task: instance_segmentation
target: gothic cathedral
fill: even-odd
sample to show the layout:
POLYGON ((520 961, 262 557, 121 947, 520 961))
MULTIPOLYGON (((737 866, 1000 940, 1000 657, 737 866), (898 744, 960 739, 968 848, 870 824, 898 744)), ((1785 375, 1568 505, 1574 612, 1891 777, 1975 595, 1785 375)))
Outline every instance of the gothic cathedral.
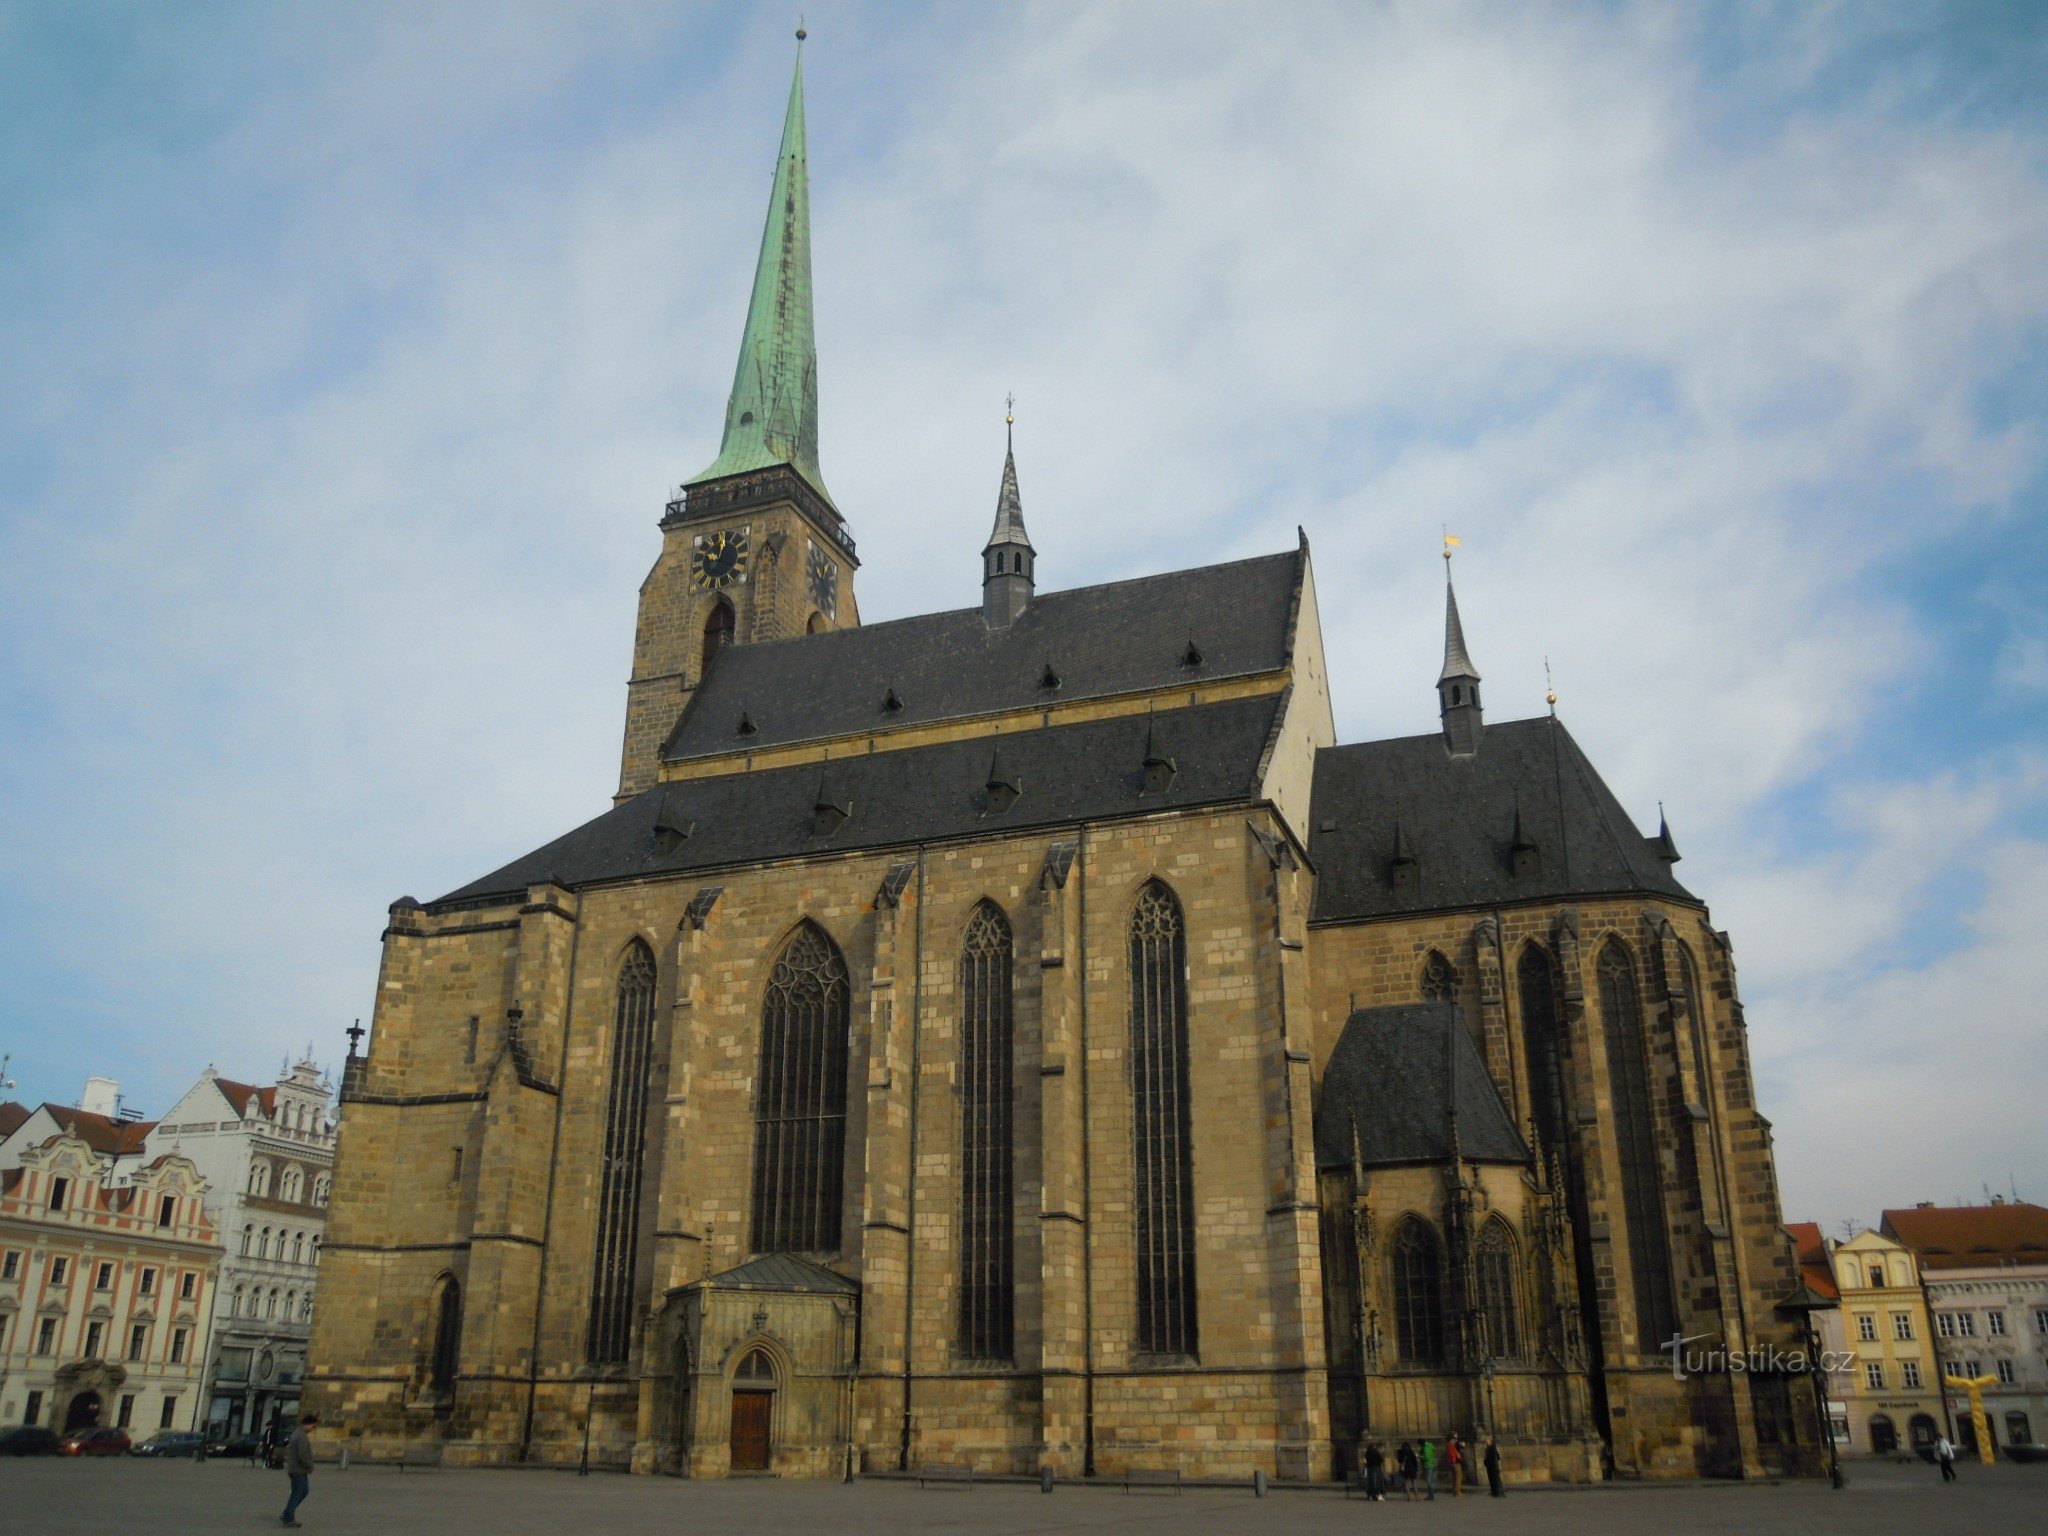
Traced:
POLYGON ((639 610, 617 801, 594 820, 435 901, 392 904, 369 1048, 349 1061, 305 1403, 358 1459, 428 1454, 455 1465, 577 1461, 697 1477, 752 1470, 811 1477, 952 1463, 1000 1474, 1347 1477, 1370 1441, 1493 1435, 1511 1481, 1802 1472, 1816 1465, 1815 1401, 1796 1368, 1673 1373, 1672 1337, 1799 1357, 1795 1265, 1781 1226, 1768 1127, 1755 1102, 1730 942, 1676 876, 1672 835, 1639 832, 1557 716, 1488 723, 1452 592, 1435 731, 1356 745, 1336 742, 1310 549, 1041 594, 1013 453, 1004 462, 978 607, 860 626, 854 541, 819 469, 803 97, 799 62, 719 455, 668 502, 639 610))

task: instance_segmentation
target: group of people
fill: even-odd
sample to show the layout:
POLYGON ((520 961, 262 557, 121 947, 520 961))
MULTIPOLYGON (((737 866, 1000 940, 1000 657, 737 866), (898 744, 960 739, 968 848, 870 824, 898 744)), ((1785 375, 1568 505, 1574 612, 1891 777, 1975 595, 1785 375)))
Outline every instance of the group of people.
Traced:
MULTIPOLYGON (((1411 1502, 1419 1497, 1435 1500, 1440 1469, 1445 1477, 1448 1496, 1461 1497, 1470 1474, 1471 1446, 1455 1434, 1445 1437, 1440 1452, 1437 1441, 1425 1438, 1418 1443, 1403 1440, 1394 1453, 1394 1469, 1405 1498, 1411 1502)), ((1365 1492, 1368 1499, 1384 1503, 1389 1486, 1386 1453, 1377 1440, 1367 1440, 1362 1456, 1365 1492)), ((1486 1436, 1480 1457, 1491 1497, 1504 1497, 1500 1453, 1493 1437, 1486 1436)))

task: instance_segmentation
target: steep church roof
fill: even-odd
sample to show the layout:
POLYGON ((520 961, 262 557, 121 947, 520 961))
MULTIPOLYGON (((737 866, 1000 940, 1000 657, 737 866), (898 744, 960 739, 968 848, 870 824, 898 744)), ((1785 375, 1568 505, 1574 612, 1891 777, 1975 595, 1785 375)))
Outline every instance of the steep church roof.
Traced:
POLYGON ((1412 912, 1634 891, 1692 901, 1559 720, 1541 717, 1489 726, 1477 752, 1452 756, 1439 733, 1322 749, 1317 756, 1312 795, 1311 856, 1319 876, 1314 918, 1319 921, 1363 919, 1412 912), (1399 885, 1391 869, 1397 834, 1407 842, 1415 862, 1399 885), (1514 845, 1519 839, 1534 846, 1519 874, 1514 845))
POLYGON ((1529 1155, 1488 1075, 1456 1003, 1436 1002, 1357 1010, 1348 1019, 1324 1073, 1314 1122, 1318 1168, 1345 1168, 1352 1163, 1355 1131, 1358 1158, 1364 1166, 1445 1160, 1452 1146, 1452 1110, 1455 1105, 1457 1141, 1463 1157, 1478 1161, 1525 1162, 1529 1155))
POLYGON ((710 1289, 752 1290, 785 1293, 855 1295, 861 1290, 857 1281, 800 1256, 786 1253, 768 1253, 696 1283, 710 1289))
POLYGON ((572 886, 637 875, 670 875, 807 855, 889 847, 1245 800, 1258 793, 1264 756, 1284 694, 1272 693, 1158 715, 1156 729, 1176 763, 1164 788, 1147 788, 1143 769, 1155 718, 1141 714, 993 735, 965 736, 914 748, 660 784, 526 856, 441 898, 436 905, 511 895, 550 878, 572 886), (1021 792, 1002 810, 990 805, 991 745, 1000 742, 1002 766, 1021 792), (820 807, 828 799, 849 813, 821 824, 820 807))
POLYGON ((813 313, 806 136, 800 44, 741 347, 717 459, 689 483, 694 484, 784 464, 792 467, 830 504, 819 467, 817 368, 813 313))
POLYGON ((1225 678, 1275 671, 1286 664, 1307 553, 1303 550, 1036 596, 1010 625, 992 629, 978 606, 723 650, 712 664, 664 749, 665 760, 680 761, 803 742, 1149 690, 1208 685, 1225 678), (1199 651, 1199 665, 1185 659, 1191 638, 1199 651), (743 715, 754 729, 738 734, 743 715), (1045 685, 1049 665, 1058 686, 1045 685), (898 708, 883 708, 892 691, 898 708))

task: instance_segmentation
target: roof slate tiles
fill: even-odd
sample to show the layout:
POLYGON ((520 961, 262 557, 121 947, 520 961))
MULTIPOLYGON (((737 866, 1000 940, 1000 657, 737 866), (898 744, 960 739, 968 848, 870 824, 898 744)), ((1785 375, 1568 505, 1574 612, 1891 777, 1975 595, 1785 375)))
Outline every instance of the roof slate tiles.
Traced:
POLYGON ((518 893, 550 879, 570 886, 643 874, 671 874, 827 853, 896 846, 1245 800, 1257 794, 1266 745, 1285 695, 1277 692, 1228 702, 1009 733, 1000 736, 1003 762, 1022 790, 1008 810, 990 810, 988 782, 993 736, 983 735, 805 765, 705 777, 655 786, 559 839, 439 899, 438 905, 518 893), (1178 764, 1164 790, 1146 791, 1142 766, 1155 717, 1157 736, 1178 764), (821 833, 821 788, 829 783, 830 799, 850 804, 851 814, 833 830, 821 833), (693 828, 664 854, 656 852, 655 828, 665 811, 668 823, 693 828))
POLYGON ((1355 1123, 1361 1162, 1366 1166, 1445 1160, 1450 1152, 1450 1108, 1455 1093, 1459 1145, 1464 1156, 1473 1161, 1526 1162, 1529 1155, 1491 1081, 1456 1003, 1432 1002, 1353 1011, 1325 1070, 1315 1116, 1315 1141, 1318 1168, 1348 1168, 1352 1160, 1352 1128, 1355 1123))
POLYGON ((990 628, 980 606, 775 641, 729 646, 715 657, 663 752, 668 761, 682 761, 1154 689, 1210 684, 1220 679, 1275 671, 1286 664, 1306 551, 1298 551, 1061 592, 1040 593, 1008 627, 990 628), (1198 666, 1183 661, 1191 639, 1202 656, 1198 666), (1048 662, 1060 681, 1057 690, 1042 685, 1048 662), (893 691, 901 708, 884 712, 884 701, 893 691), (752 734, 738 732, 743 715, 754 724, 752 734))
POLYGON ((1694 900, 1658 857, 1559 720, 1540 717, 1488 726, 1475 754, 1452 757, 1439 733, 1327 748, 1318 753, 1313 783, 1310 852, 1319 876, 1315 920, 1338 921, 1529 900, 1631 891, 1694 900), (1535 845, 1537 869, 1516 876, 1511 855, 1518 809, 1525 837, 1535 845), (1398 833, 1418 861, 1413 882, 1397 887, 1390 874, 1398 833))

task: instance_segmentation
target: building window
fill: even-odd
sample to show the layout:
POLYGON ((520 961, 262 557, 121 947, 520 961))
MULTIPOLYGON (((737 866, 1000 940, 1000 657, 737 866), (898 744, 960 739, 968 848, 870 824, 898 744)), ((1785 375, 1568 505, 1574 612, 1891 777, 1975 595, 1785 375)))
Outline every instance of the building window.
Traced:
POLYGON ((2004 1336, 2006 1332, 2006 1319, 2003 1311, 1994 1310, 1987 1313, 1987 1328, 1990 1336, 2004 1336))
POLYGON ((88 1359, 96 1359, 100 1357, 105 1325, 101 1322, 96 1320, 88 1323, 84 1340, 83 1356, 88 1359))
POLYGON ((1013 1353, 1012 1067, 1012 932, 1004 913, 989 901, 979 903, 968 920, 960 964, 962 1023, 962 1178, 960 1340, 965 1357, 1007 1361, 1013 1353))
POLYGON ((169 1227, 173 1225, 176 1212, 176 1198, 165 1194, 159 1201, 157 1223, 159 1227, 169 1227))
POLYGON ((2022 1411, 2008 1411, 2005 1417, 2008 1445, 2032 1445, 2031 1426, 2028 1414, 2022 1411))
POLYGON ((1191 1109, 1187 1028, 1186 935, 1180 904, 1168 887, 1154 879, 1140 892, 1132 914, 1129 939, 1130 1005, 1128 1061, 1133 1108, 1137 1289, 1136 1349, 1151 1356, 1194 1357, 1198 1348, 1191 1151, 1191 1109))
POLYGON ((309 1291, 301 1300, 301 1313, 300 1322, 311 1323, 313 1312, 313 1294, 309 1291))
POLYGON ((252 1251, 254 1229, 252 1225, 245 1225, 241 1235, 240 1251, 242 1256, 247 1257, 251 1255, 252 1251))
POLYGON ((774 964, 765 1000, 756 1120, 752 1212, 753 1251, 835 1252, 839 1248, 843 1182, 843 1151, 850 993, 848 970, 835 944, 816 924, 806 921, 793 933, 774 964))
POLYGON ((1963 1312, 1956 1314, 1956 1324, 1957 1334, 1962 1337, 1976 1337, 1976 1319, 1973 1313, 1963 1312))
POLYGON ((53 1211, 63 1211, 66 1207, 69 1183, 68 1177, 56 1177, 51 1180, 49 1203, 49 1209, 53 1211))
POLYGON ((1872 1264, 1867 1267, 1868 1283, 1871 1288, 1883 1288, 1885 1284, 1885 1277, 1883 1267, 1878 1264, 1872 1264))
POLYGON ((173 1330, 171 1339, 170 1362, 174 1364, 185 1363, 190 1330, 180 1327, 173 1330))
POLYGON ((156 1290, 157 1272, 154 1268, 146 1268, 141 1271, 139 1283, 139 1291, 142 1296, 153 1296, 156 1290))
POLYGON ((460 1287, 453 1275, 444 1275, 439 1283, 435 1300, 435 1325, 429 1372, 429 1386, 438 1393, 452 1392, 458 1370, 461 1327, 461 1304, 460 1287))
POLYGON ((119 1399, 116 1423, 116 1428, 127 1429, 133 1425, 133 1414, 136 1398, 134 1394, 122 1394, 119 1399))
POLYGON ((717 653, 733 642, 736 627, 734 611, 730 603, 721 597, 712 607, 704 627, 700 663, 701 669, 707 669, 717 653))
POLYGON ((281 1180, 280 1197, 287 1202, 299 1203, 303 1186, 303 1175, 301 1170, 295 1165, 286 1170, 281 1180))
POLYGON ((1938 1313, 1935 1318, 1938 1335, 1943 1338, 1955 1337, 1955 1315, 1951 1313, 1938 1313))
POLYGON ((1497 1217, 1488 1222, 1477 1245, 1474 1266, 1478 1298, 1486 1324, 1488 1354, 1495 1358, 1513 1360, 1522 1356, 1522 1333, 1515 1281, 1517 1267, 1514 1241, 1505 1223, 1497 1217))
POLYGON ((301 1264, 304 1259, 304 1250, 305 1234, 302 1232, 293 1234, 291 1261, 295 1264, 301 1264))
POLYGON ((38 1424, 44 1393, 38 1389, 27 1393, 24 1414, 24 1423, 31 1426, 38 1424))
POLYGON ((1918 1388, 1922 1386, 1921 1370, 1918 1362, 1909 1360, 1901 1363, 1902 1379, 1902 1385, 1907 1388, 1918 1388))
POLYGON ((1399 1359, 1410 1363, 1436 1365, 1443 1361, 1441 1249, 1431 1226, 1417 1216, 1403 1221, 1391 1250, 1392 1293, 1399 1359))
POLYGON ((147 1325, 138 1323, 131 1326, 127 1355, 129 1361, 142 1361, 146 1355, 148 1330, 147 1325))
POLYGON ((49 1269, 49 1282, 53 1287, 64 1284, 69 1274, 69 1258, 59 1256, 51 1259, 49 1269))
MULTIPOLYGON (((612 1053, 593 1278, 593 1301, 588 1338, 589 1359, 596 1364, 624 1363, 629 1353, 635 1283, 656 966, 651 950, 636 939, 622 961, 616 983, 612 1053)), ((461 1177, 461 1148, 456 1148, 451 1159, 451 1181, 461 1177)))
POLYGON ((1867 1342, 1875 1342, 1878 1337, 1875 1319, 1869 1315, 1859 1314, 1856 1318, 1859 1340, 1867 1342))
POLYGON ((232 1292, 230 1299, 230 1317, 239 1317, 243 1312, 244 1308, 245 1292, 244 1287, 237 1285, 232 1292))
POLYGON ((1638 994, 1631 958, 1618 941, 1609 941, 1599 960, 1599 980, 1607 1060, 1613 1103, 1612 1123, 1620 1160, 1622 1195, 1634 1292, 1638 1348, 1645 1351, 1678 1332, 1656 1154, 1655 1131, 1638 994))
POLYGON ((186 1300, 195 1299, 197 1275, 192 1272, 185 1272, 180 1279, 180 1298, 186 1300))
POLYGON ((1907 1313, 1893 1313, 1892 1318, 1895 1341, 1911 1341, 1914 1337, 1911 1315, 1907 1313))
POLYGON ((1517 968, 1526 1063, 1529 1081, 1530 1109, 1539 1138, 1546 1150, 1563 1155, 1566 1143, 1565 1092, 1550 957, 1533 942, 1523 948, 1517 968))
POLYGON ((1865 1367, 1866 1387, 1873 1390, 1882 1390, 1885 1385, 1884 1365, 1880 1362, 1866 1362, 1865 1367))
POLYGON ((110 1262, 100 1262, 96 1268, 94 1288, 97 1291, 110 1291, 113 1285, 115 1266, 110 1262))
POLYGON ((2036 1309, 2034 1313, 2035 1326, 2038 1333, 2048 1334, 2048 1309, 2036 1309))
POLYGON ((2008 1358, 2001 1358, 1995 1361, 1995 1373, 1998 1381, 2002 1384, 2013 1384, 2015 1380, 2015 1372, 2013 1362, 2008 1358))
POLYGON ((176 1407, 178 1399, 174 1393, 165 1397, 161 1406, 159 1427, 163 1429, 169 1429, 173 1426, 176 1407))
MULTIPOLYGON (((19 1251, 10 1250, 0 1257, 0 1280, 15 1280, 19 1275, 20 1258, 19 1251)), ((2047 1318, 2048 1314, 2037 1314, 2047 1318)))
POLYGON ((269 1165, 260 1159, 252 1161, 248 1176, 247 1192, 258 1197, 267 1196, 269 1188, 269 1165))
POLYGON ((46 1317, 39 1320, 35 1353, 39 1355, 50 1355, 55 1353, 59 1319, 52 1317, 46 1317))
POLYGON ((1422 1000, 1430 1002, 1455 1002, 1458 990, 1458 975, 1452 964, 1440 951, 1432 950, 1425 960, 1421 974, 1420 989, 1422 1000))

